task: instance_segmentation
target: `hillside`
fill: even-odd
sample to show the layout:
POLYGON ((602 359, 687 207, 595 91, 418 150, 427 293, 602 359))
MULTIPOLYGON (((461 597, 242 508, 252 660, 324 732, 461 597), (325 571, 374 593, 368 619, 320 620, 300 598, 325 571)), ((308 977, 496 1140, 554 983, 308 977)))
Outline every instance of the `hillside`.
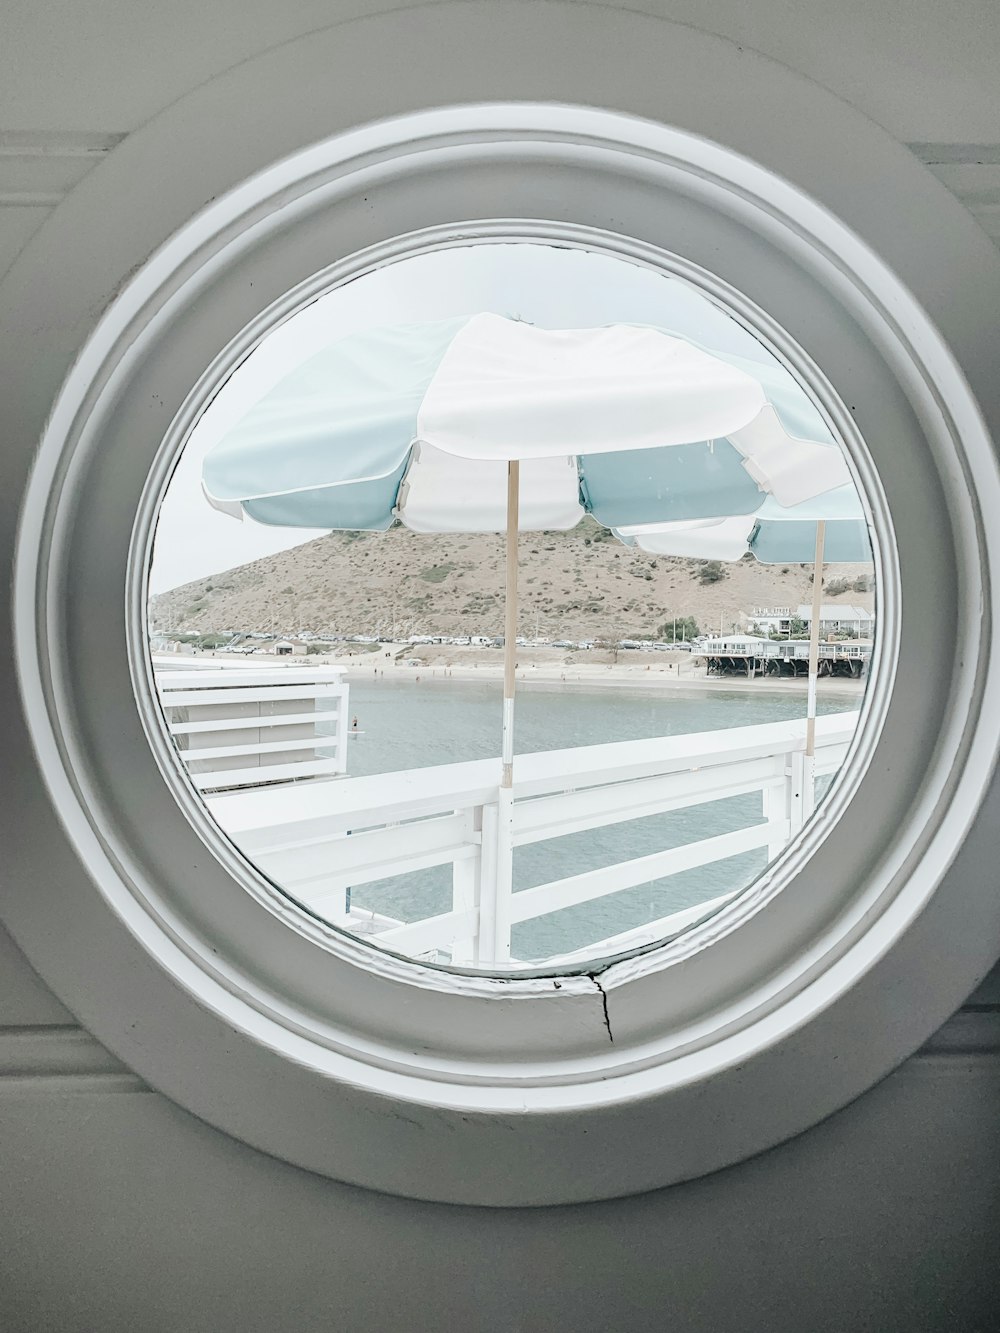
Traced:
MULTIPOLYGON (((298 547, 177 588, 150 600, 153 630, 355 634, 501 634, 503 617, 504 543, 500 535, 421 535, 399 527, 384 533, 332 533, 298 547)), ((739 612, 762 606, 792 606, 812 599, 812 565, 764 566, 751 559, 711 568, 703 562, 653 556, 625 547, 588 518, 570 532, 526 534, 519 539, 521 634, 548 638, 657 637, 661 626, 673 617, 692 616, 705 630, 736 624, 739 612)), ((827 565, 824 583, 855 579, 871 572, 867 565, 827 565)), ((830 599, 872 608, 874 595, 850 590, 830 599)))

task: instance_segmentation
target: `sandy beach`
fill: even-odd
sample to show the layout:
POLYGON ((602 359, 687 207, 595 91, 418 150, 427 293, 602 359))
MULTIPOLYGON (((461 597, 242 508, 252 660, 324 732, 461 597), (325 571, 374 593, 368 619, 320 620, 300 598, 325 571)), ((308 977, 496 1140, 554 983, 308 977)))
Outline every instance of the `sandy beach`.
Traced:
MULTIPOLYGON (((517 680, 520 686, 557 689, 627 689, 662 692, 746 691, 759 693, 806 694, 806 678, 770 676, 749 679, 736 675, 707 675, 703 660, 686 652, 662 652, 622 651, 614 662, 609 653, 597 650, 565 655, 558 650, 525 648, 518 653, 517 680)), ((454 680, 502 680, 502 655, 499 649, 422 646, 411 651, 421 656, 404 655, 398 645, 380 645, 369 653, 319 654, 291 659, 291 663, 340 666, 350 679, 424 682, 454 680)), ((842 677, 819 678, 819 693, 858 699, 864 694, 865 682, 842 677)), ((262 654, 256 660, 270 663, 273 659, 262 654)))

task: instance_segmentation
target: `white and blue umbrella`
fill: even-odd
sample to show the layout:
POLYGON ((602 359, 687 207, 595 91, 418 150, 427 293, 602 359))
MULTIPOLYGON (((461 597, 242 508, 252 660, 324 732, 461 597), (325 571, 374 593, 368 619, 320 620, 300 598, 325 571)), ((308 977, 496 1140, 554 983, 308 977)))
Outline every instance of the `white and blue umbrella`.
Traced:
POLYGON ((491 314, 360 332, 325 347, 280 381, 206 456, 203 475, 206 494, 215 506, 271 525, 356 530, 385 530, 396 521, 423 532, 502 531, 506 528, 506 463, 520 460, 520 529, 570 529, 587 511, 606 527, 754 513, 768 493, 790 506, 850 481, 841 453, 815 407, 783 368, 709 350, 660 329, 622 325, 580 330, 546 330, 491 314))
POLYGON ((845 485, 789 508, 768 496, 753 516, 739 515, 653 525, 624 526, 616 531, 621 540, 650 553, 691 558, 737 561, 750 552, 761 563, 813 563, 813 604, 811 617, 807 706, 806 755, 812 756, 814 749, 822 575, 823 562, 867 563, 873 560, 871 536, 856 487, 845 485))
POLYGON ((787 564, 813 562, 819 521, 825 526, 825 561, 843 563, 869 562, 873 559, 870 533, 857 490, 853 485, 845 485, 791 507, 781 505, 773 496, 766 496, 756 513, 650 525, 623 525, 614 531, 626 543, 653 554, 734 561, 749 553, 762 563, 787 564))
POLYGON ((770 494, 785 506, 800 504, 851 481, 840 450, 814 406, 783 367, 708 349, 660 328, 626 325, 550 331, 488 313, 460 319, 363 331, 344 337, 313 355, 276 384, 205 456, 202 482, 209 502, 222 511, 269 525, 379 531, 397 522, 426 533, 506 531, 508 538, 499 882, 509 883, 516 597, 516 532, 573 528, 587 511, 608 528, 755 514, 770 494))

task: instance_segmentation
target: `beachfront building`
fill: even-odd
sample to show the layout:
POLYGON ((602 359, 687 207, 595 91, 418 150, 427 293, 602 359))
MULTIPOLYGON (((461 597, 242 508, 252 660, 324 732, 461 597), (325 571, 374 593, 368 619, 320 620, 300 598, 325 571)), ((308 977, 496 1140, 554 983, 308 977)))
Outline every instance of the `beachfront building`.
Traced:
POLYGON ((716 637, 709 637, 702 640, 696 651, 697 656, 730 656, 746 658, 765 658, 773 653, 776 646, 769 636, 757 634, 733 634, 716 637))
MULTIPOLYGON (((748 627, 766 636, 775 635, 787 636, 798 628, 799 632, 807 636, 811 628, 813 608, 808 603, 795 606, 757 607, 749 613, 743 613, 740 618, 748 627)), ((826 602, 820 608, 820 636, 847 634, 857 638, 870 639, 874 636, 875 614, 860 606, 826 602)))

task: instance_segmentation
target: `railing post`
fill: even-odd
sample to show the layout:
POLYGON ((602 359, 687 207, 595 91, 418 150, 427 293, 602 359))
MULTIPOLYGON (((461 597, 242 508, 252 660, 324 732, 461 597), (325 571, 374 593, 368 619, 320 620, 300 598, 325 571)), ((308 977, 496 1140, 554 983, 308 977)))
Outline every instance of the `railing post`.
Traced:
POLYGON ((498 811, 495 802, 481 806, 481 845, 479 862, 478 927, 475 944, 475 962, 480 966, 488 965, 495 960, 496 939, 496 904, 498 811))
POLYGON ((815 756, 798 751, 792 754, 789 770, 789 839, 795 837, 801 830, 815 808, 815 756))
POLYGON ((511 903, 513 867, 513 788, 501 785, 498 795, 497 814, 497 847, 494 907, 494 961, 509 961, 511 949, 511 903))
POLYGON ((512 794, 507 788, 508 808, 504 810, 504 788, 498 790, 498 801, 482 806, 479 896, 479 927, 475 961, 482 967, 509 959, 511 930, 510 909, 511 881, 511 850, 512 794), (507 828, 501 829, 501 820, 507 820, 507 828))
POLYGON ((789 815, 790 775, 780 782, 762 789, 762 808, 764 817, 768 825, 768 835, 767 852, 769 862, 775 859, 788 843, 789 815))
MULTIPOLYGON (((460 858, 452 863, 453 888, 452 893, 452 906, 454 911, 463 912, 475 910, 481 870, 482 857, 481 846, 475 858, 460 858)), ((454 940, 451 946, 451 962, 456 965, 470 965, 476 962, 477 932, 454 940)), ((479 831, 476 826, 476 807, 454 813, 465 815, 465 836, 470 843, 479 840, 479 831)))
POLYGON ((814 753, 802 755, 803 774, 802 778, 803 802, 802 818, 804 823, 810 818, 815 808, 815 781, 816 759, 814 753))

